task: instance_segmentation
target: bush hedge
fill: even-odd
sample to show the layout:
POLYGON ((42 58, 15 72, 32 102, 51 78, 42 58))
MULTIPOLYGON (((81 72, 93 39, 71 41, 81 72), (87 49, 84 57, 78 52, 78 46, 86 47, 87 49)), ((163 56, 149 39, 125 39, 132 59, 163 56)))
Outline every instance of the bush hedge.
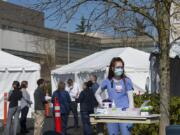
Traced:
MULTIPOLYGON (((136 95, 135 96, 134 100, 135 104, 135 107, 140 107, 141 104, 146 100, 150 100, 149 106, 150 105, 154 106, 153 107, 153 113, 159 114, 160 112, 160 98, 159 94, 145 94, 140 96, 136 95)), ((159 133, 159 125, 158 123, 156 124, 134 124, 134 126, 132 132, 133 135, 158 135, 159 133)), ((170 101, 170 124, 180 124, 180 97, 172 97, 170 101)))

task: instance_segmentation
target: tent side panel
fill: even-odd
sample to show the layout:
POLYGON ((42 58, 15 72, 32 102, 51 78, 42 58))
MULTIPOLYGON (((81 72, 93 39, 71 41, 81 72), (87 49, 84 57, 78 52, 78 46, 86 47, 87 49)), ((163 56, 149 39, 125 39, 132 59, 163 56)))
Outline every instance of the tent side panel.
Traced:
MULTIPOLYGON (((28 81, 28 89, 27 89, 30 94, 31 99, 33 102, 34 104, 34 101, 33 94, 37 86, 36 83, 37 79, 41 78, 40 77, 40 71, 32 71, 24 72, 20 71, 22 72, 16 72, 13 71, 9 72, 0 72, 0 78, 1 82, 0 80, 0 110, 3 110, 3 106, 4 102, 3 101, 5 100, 1 100, 2 99, 3 99, 4 92, 9 92, 12 88, 12 84, 14 80, 20 81, 20 82, 24 80, 28 81)), ((29 112, 28 116, 30 117, 31 115, 31 111, 35 110, 34 109, 34 105, 32 105, 32 107, 29 112)), ((0 119, 4 118, 3 117, 3 111, 0 111, 0 119)))

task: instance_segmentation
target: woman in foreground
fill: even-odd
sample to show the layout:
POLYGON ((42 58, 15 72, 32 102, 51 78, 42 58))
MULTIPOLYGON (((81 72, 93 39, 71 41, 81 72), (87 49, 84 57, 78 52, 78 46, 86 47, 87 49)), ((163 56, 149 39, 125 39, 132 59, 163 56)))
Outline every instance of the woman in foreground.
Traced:
MULTIPOLYGON (((124 66, 124 61, 119 57, 115 57, 117 58, 113 58, 110 64, 108 76, 108 78, 103 81, 100 87, 97 91, 96 94, 96 98, 101 106, 102 104, 101 92, 107 89, 109 100, 110 100, 114 103, 117 108, 122 108, 120 109, 125 110, 129 108, 134 108, 133 93, 133 86, 131 80, 125 75, 124 66)), ((112 124, 107 124, 109 135, 119 135, 119 130, 121 133, 121 135, 131 135, 131 131, 132 125, 127 123, 110 123, 112 124)))

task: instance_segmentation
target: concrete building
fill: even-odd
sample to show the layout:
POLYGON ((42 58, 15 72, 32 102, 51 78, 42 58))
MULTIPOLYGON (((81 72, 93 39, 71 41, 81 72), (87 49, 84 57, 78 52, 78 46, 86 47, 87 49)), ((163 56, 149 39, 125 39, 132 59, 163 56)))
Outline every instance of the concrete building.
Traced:
POLYGON ((44 14, 41 12, 36 11, 31 9, 16 5, 1 1, 0 4, 0 15, 1 19, 3 19, 18 23, 24 24, 32 26, 40 27, 44 27, 44 14))
MULTIPOLYGON (((0 1, 0 49, 18 56, 40 63, 42 66, 42 73, 46 72, 55 67, 55 65, 60 65, 67 64, 68 60, 67 54, 68 50, 67 43, 68 45, 68 33, 66 32, 58 31, 50 29, 44 27, 44 14, 38 11, 30 9, 16 5, 6 2, 0 1)), ((100 39, 72 33, 69 33, 69 40, 70 48, 69 52, 70 52, 69 62, 71 62, 93 53, 100 50, 100 39)))
POLYGON ((84 35, 96 38, 100 38, 100 48, 101 50, 113 48, 124 47, 131 47, 148 52, 151 52, 154 48, 155 44, 153 40, 150 38, 146 36, 131 37, 127 38, 128 37, 124 38, 117 38, 117 37, 115 38, 111 36, 96 32, 90 32, 88 33, 77 33, 82 35, 84 34, 84 35))
POLYGON ((139 37, 123 38, 125 39, 119 38, 105 38, 101 39, 101 49, 106 49, 118 47, 131 47, 141 50, 148 52, 151 52, 154 48, 155 43, 154 42, 151 38, 144 36, 139 36, 139 37))
POLYGON ((107 36, 100 34, 96 34, 96 36, 85 34, 70 33, 66 32, 49 29, 44 27, 44 14, 41 12, 20 6, 6 2, 0 1, 0 49, 10 53, 24 58, 33 61, 40 63, 42 66, 42 77, 47 76, 47 71, 49 75, 49 71, 57 65, 63 65, 68 63, 68 38, 70 47, 69 52, 69 63, 79 59, 91 54, 95 52, 103 49, 107 49, 117 47, 126 47, 128 46, 136 48, 147 51, 151 51, 154 45, 153 41, 146 37, 142 37, 125 39, 115 38, 107 36), (67 37, 69 33, 69 38, 67 37))

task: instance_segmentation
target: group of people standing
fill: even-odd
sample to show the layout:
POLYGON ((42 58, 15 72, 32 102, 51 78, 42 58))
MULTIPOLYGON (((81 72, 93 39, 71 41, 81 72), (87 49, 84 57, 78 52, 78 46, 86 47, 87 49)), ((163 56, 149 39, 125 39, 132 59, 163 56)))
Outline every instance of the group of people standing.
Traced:
POLYGON ((73 127, 75 128, 79 128, 78 113, 78 103, 80 103, 80 113, 83 127, 83 131, 84 135, 92 135, 93 131, 92 131, 90 122, 89 118, 89 114, 95 113, 94 112, 94 108, 98 105, 97 101, 95 97, 95 93, 99 86, 97 83, 97 78, 95 75, 91 75, 90 79, 88 82, 84 82, 82 88, 84 90, 81 90, 77 83, 71 79, 68 79, 67 83, 65 84, 64 82, 60 81, 58 85, 58 89, 55 91, 54 92, 51 99, 54 104, 54 99, 57 98, 61 105, 61 109, 62 127, 62 135, 66 135, 67 124, 68 122, 68 117, 70 113, 71 111, 74 117, 74 123, 73 127))
MULTIPOLYGON (((89 80, 83 83, 82 91, 76 82, 72 79, 68 79, 67 82, 59 81, 57 90, 53 92, 52 97, 46 96, 44 91, 45 81, 44 79, 40 79, 36 82, 38 86, 34 93, 34 99, 35 111, 34 115, 35 123, 34 135, 42 135, 42 129, 45 117, 45 103, 50 102, 54 103, 56 97, 61 106, 62 131, 62 135, 67 135, 66 130, 67 130, 68 118, 71 111, 74 117, 74 123, 73 128, 79 128, 78 113, 77 109, 78 107, 78 103, 80 103, 80 111, 81 119, 83 127, 83 135, 93 135, 93 130, 91 126, 90 119, 90 114, 94 113, 94 108, 98 106, 102 106, 103 100, 101 97, 101 93, 106 89, 108 94, 108 99, 114 103, 117 108, 121 108, 122 110, 126 110, 130 108, 134 108, 133 93, 133 86, 130 78, 126 77, 124 68, 125 64, 121 58, 117 57, 112 59, 109 68, 108 77, 99 85, 97 82, 97 75, 91 75, 89 80)), ((14 115, 14 126, 13 135, 16 135, 18 122, 19 118, 19 114, 21 111, 21 117, 20 121, 21 128, 21 132, 25 133, 27 132, 26 125, 26 120, 28 109, 32 103, 29 95, 26 90, 27 86, 27 82, 23 81, 20 86, 19 82, 15 81, 13 84, 13 91, 10 91, 8 100, 10 101, 9 108, 8 117, 6 129, 6 135, 10 135, 9 133, 10 129, 11 121, 14 115), (19 109, 19 103, 21 107, 19 109)), ((109 135, 119 135, 119 131, 123 135, 131 135, 132 124, 124 123, 112 123, 107 125, 109 135)))

